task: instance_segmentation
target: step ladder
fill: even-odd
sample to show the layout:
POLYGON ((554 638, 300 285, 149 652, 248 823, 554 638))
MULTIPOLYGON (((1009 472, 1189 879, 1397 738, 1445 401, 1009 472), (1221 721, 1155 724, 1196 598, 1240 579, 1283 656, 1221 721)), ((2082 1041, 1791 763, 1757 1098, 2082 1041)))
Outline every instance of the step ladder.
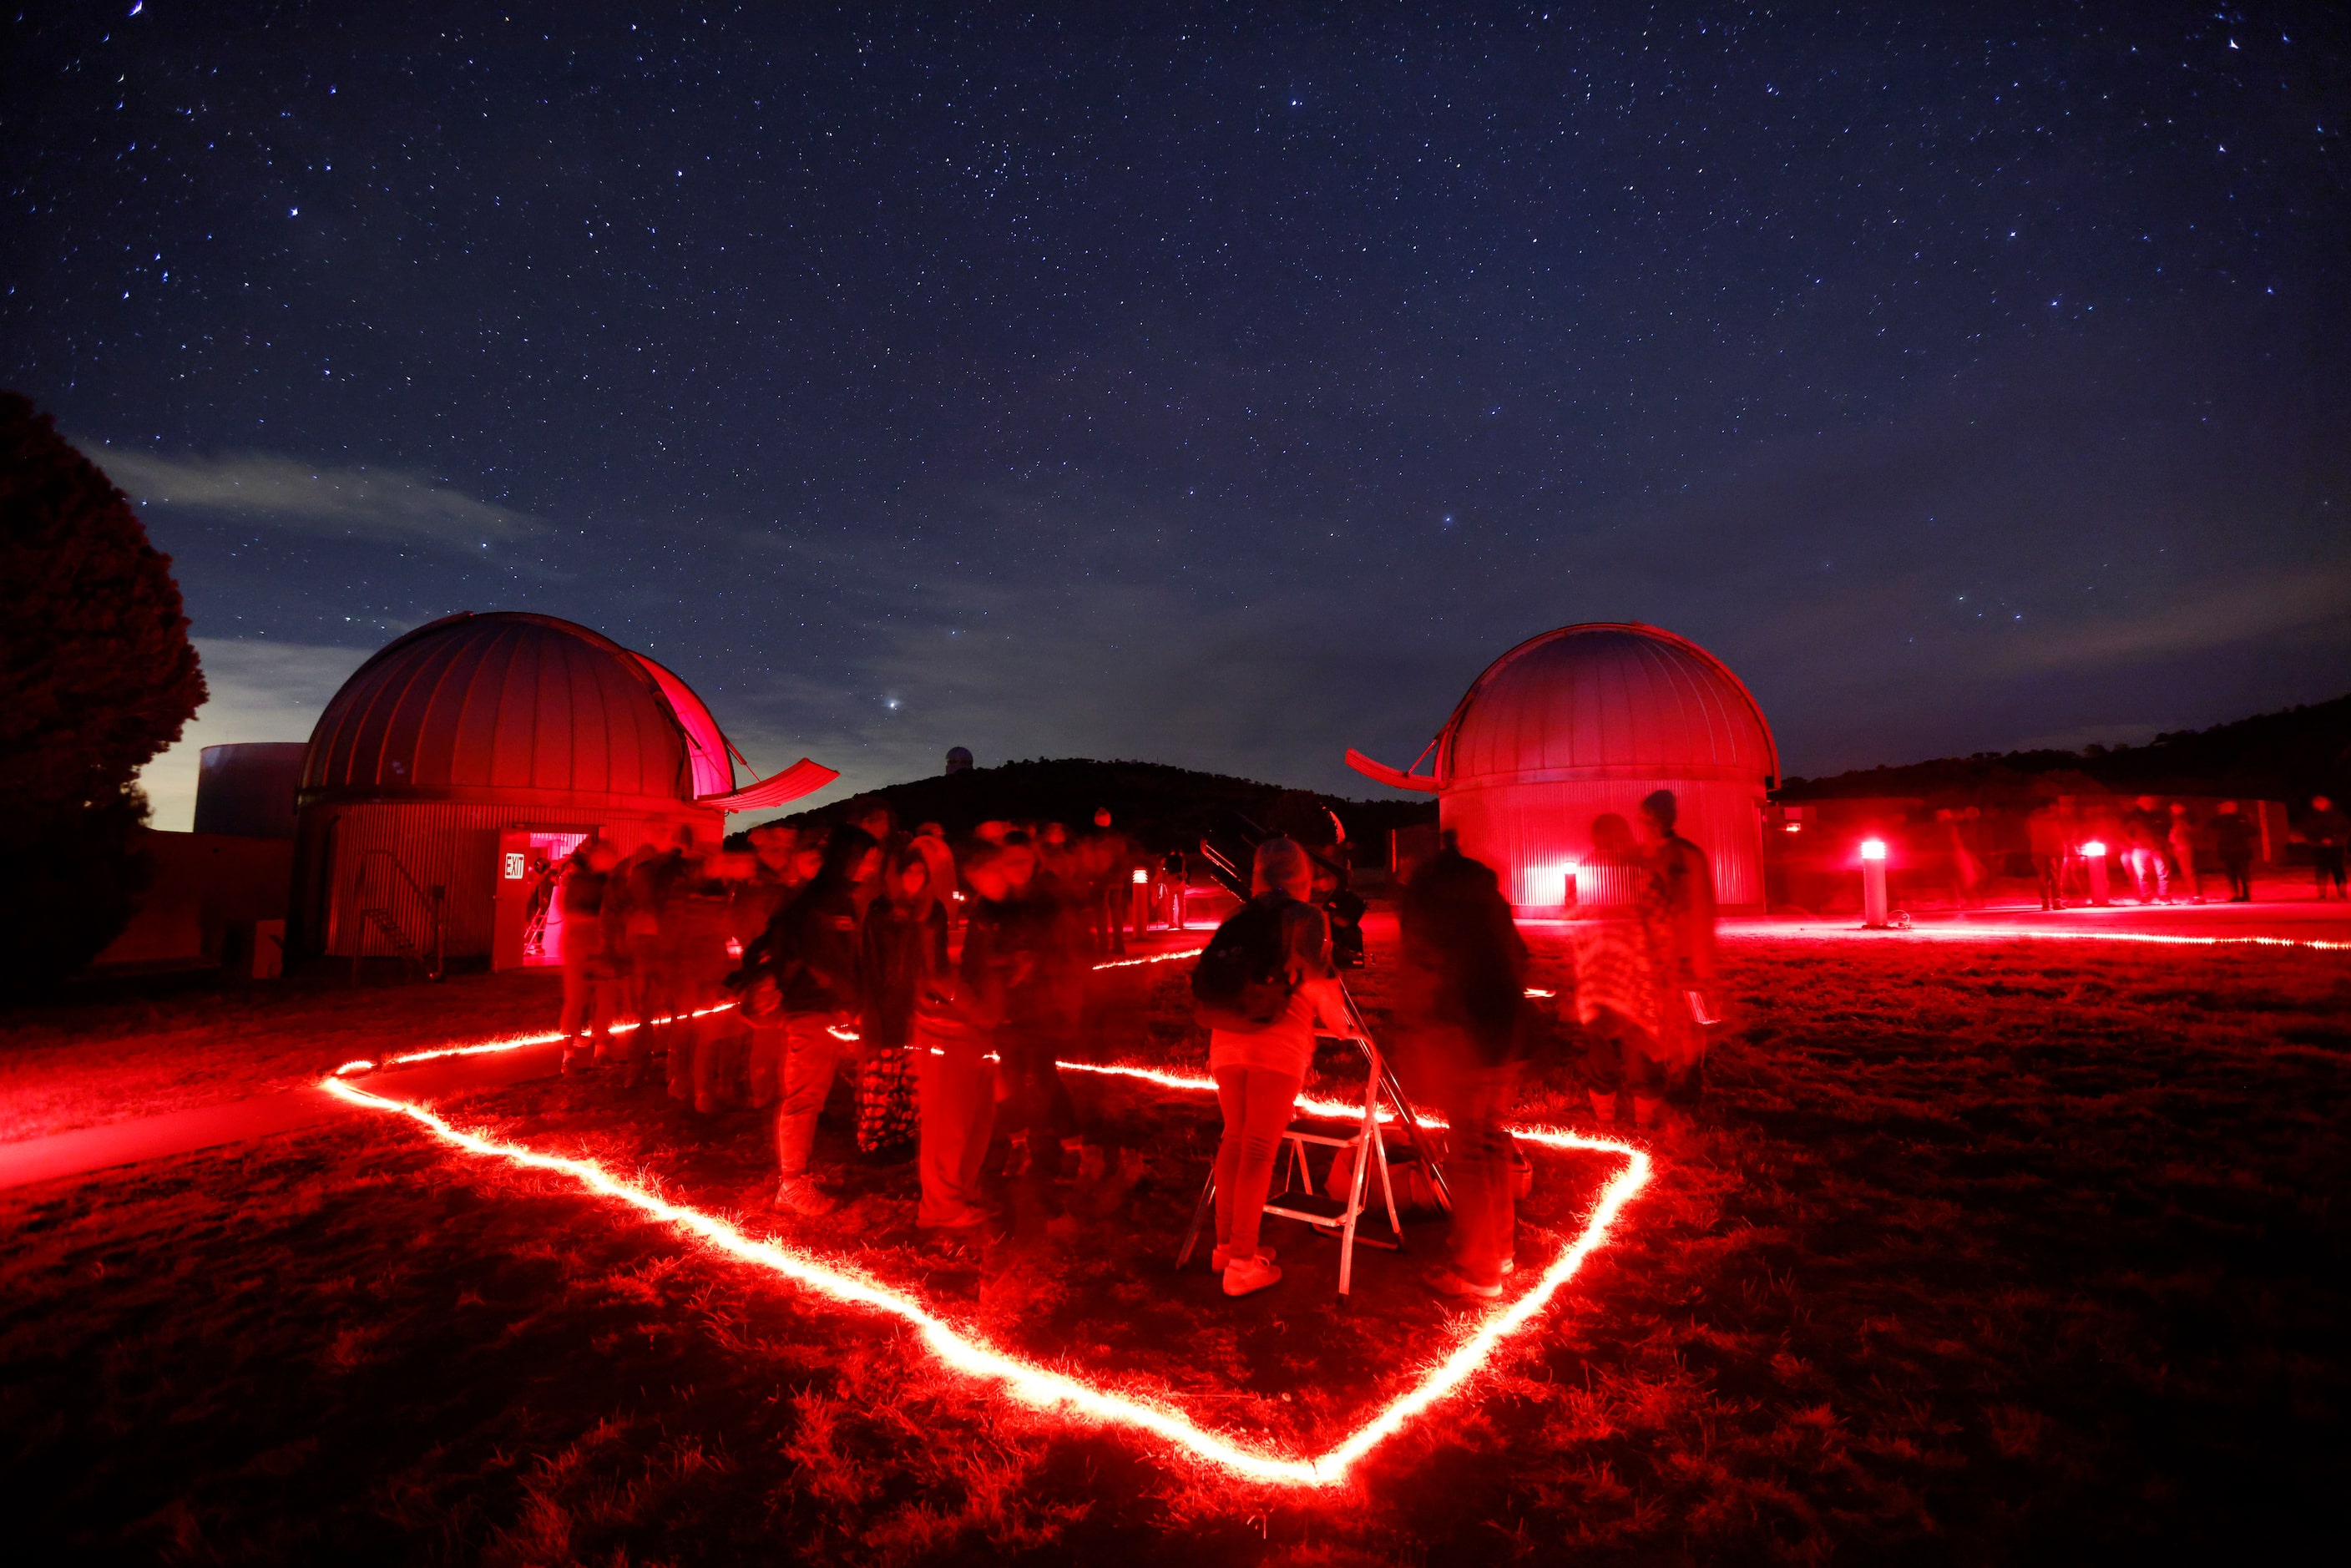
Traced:
MULTIPOLYGON (((1338 983, 1354 1040, 1366 1058, 1371 1082, 1384 1100, 1401 1137, 1410 1145, 1407 1156, 1419 1162, 1440 1212, 1451 1213, 1451 1198, 1441 1159, 1395 1068, 1376 1046, 1367 1020, 1343 975, 1338 983)), ((1245 855, 1233 854, 1208 837, 1203 837, 1199 846, 1211 876, 1245 904, 1249 897, 1250 877, 1240 866, 1245 855)), ((1251 849, 1268 834, 1251 820, 1237 813, 1251 849)), ((1308 856, 1331 863, 1310 847, 1308 856)))
MULTIPOLYGON (((1370 1059, 1361 1114, 1352 1134, 1337 1135, 1311 1131, 1304 1122, 1293 1122, 1286 1130, 1275 1165, 1283 1174, 1282 1190, 1270 1195, 1263 1209, 1265 1215, 1301 1221, 1341 1242, 1337 1296, 1344 1302, 1351 1291, 1353 1255, 1357 1243, 1401 1250, 1403 1239, 1387 1152, 1378 1122, 1383 1086, 1380 1054, 1367 1039, 1359 1040, 1370 1059), (1309 1145, 1332 1150, 1332 1161, 1352 1160, 1348 1197, 1335 1199, 1315 1183, 1307 1155, 1309 1145), (1359 1234, 1359 1223, 1372 1202, 1372 1180, 1374 1170, 1391 1239, 1359 1234)), ((1188 1263, 1204 1226, 1211 1221, 1217 1193, 1213 1162, 1176 1263, 1179 1270, 1188 1263)))

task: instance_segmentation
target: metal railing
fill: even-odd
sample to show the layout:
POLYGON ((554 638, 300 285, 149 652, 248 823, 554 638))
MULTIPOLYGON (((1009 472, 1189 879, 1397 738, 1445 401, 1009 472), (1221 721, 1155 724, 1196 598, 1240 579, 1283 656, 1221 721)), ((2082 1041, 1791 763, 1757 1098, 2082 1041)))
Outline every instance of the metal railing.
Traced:
POLYGON ((357 985, 371 930, 380 933, 392 953, 432 980, 438 981, 445 971, 446 888, 436 883, 428 889, 419 883, 392 851, 378 848, 363 852, 355 871, 350 897, 354 915, 352 936, 352 982, 357 985), (413 940, 389 903, 370 904, 366 901, 370 873, 380 862, 390 877, 378 879, 394 894, 403 887, 414 904, 428 910, 431 927, 429 945, 413 940))

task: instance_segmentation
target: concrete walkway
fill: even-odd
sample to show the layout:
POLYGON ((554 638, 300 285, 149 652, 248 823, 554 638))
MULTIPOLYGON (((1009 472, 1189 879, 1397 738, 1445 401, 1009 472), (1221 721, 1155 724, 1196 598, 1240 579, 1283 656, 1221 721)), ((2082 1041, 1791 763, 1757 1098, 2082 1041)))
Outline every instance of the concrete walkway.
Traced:
MULTIPOLYGON (((306 1087, 0 1145, 0 1190, 78 1176, 301 1130, 353 1113, 355 1108, 317 1086, 306 1087)), ((553 1074, 559 1070, 560 1047, 552 1043, 474 1056, 454 1057, 362 1076, 356 1082, 391 1086, 403 1098, 434 1100, 455 1092, 493 1088, 553 1074)))

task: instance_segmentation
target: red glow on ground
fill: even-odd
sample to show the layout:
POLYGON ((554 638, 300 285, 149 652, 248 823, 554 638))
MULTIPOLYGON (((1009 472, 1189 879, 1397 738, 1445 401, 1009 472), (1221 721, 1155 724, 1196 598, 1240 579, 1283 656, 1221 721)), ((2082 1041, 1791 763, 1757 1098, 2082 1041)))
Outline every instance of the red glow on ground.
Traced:
POLYGON ((1196 956, 1206 949, 1199 947, 1189 947, 1135 957, 1112 960, 1093 965, 1092 969, 1097 971, 1159 963, 1196 956))
MULTIPOLYGON (((454 1126, 426 1106, 369 1092, 336 1076, 325 1081, 327 1090, 354 1105, 406 1116, 441 1140, 469 1154, 568 1177, 588 1190, 700 1240, 737 1263, 781 1277, 835 1301, 894 1317, 914 1328, 942 1363, 967 1375, 996 1384, 1015 1400, 1037 1409, 1059 1409, 1076 1420, 1151 1434, 1202 1461, 1254 1481, 1288 1487, 1326 1488, 1341 1484, 1356 1460, 1467 1383, 1504 1342, 1528 1326, 1609 1238, 1620 1212, 1647 1183, 1653 1165, 1637 1146, 1552 1128, 1516 1128, 1518 1137, 1558 1149, 1611 1153, 1624 1157, 1625 1166, 1605 1184, 1578 1234, 1517 1299, 1491 1312, 1466 1332, 1414 1386, 1392 1400, 1335 1448, 1309 1458, 1234 1441, 1200 1427, 1165 1394, 1099 1385, 998 1351, 935 1315, 914 1298, 839 1261, 830 1260, 771 1237, 754 1238, 721 1217, 674 1203, 591 1161, 553 1155, 454 1126)), ((1213 1080, 1144 1068, 1063 1062, 1065 1070, 1130 1077, 1182 1092, 1214 1092, 1213 1080)), ((512 1040, 408 1054, 404 1061, 517 1048, 530 1041, 512 1040)), ((1301 1099, 1299 1108, 1310 1115, 1353 1118, 1361 1106, 1301 1099)))

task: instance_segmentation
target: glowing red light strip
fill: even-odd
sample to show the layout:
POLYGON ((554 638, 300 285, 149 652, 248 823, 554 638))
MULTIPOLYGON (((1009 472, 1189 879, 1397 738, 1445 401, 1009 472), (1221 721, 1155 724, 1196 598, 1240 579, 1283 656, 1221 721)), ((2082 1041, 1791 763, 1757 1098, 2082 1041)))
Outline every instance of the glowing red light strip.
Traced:
MULTIPOLYGON (((2256 936, 2199 936, 2147 933, 1989 926, 1966 927, 1915 926, 1893 935, 1946 940, 1978 941, 2017 939, 2121 942, 2169 946, 2219 946, 2241 945, 2297 948, 2319 951, 2351 951, 2351 941, 2256 936)), ((1819 929, 1780 931, 1749 928, 1731 928, 1721 931, 1722 937, 1774 940, 1817 939, 1826 936, 1846 935, 1881 937, 1890 934, 1838 927, 1824 931, 1819 929)))
POLYGON ((1205 947, 1193 947, 1132 958, 1113 960, 1096 964, 1091 967, 1096 971, 1158 963, 1196 956, 1204 951, 1205 947))
MULTIPOLYGON (((584 1187, 705 1242, 740 1263, 768 1270, 836 1301, 893 1315, 916 1328, 941 1362, 968 1375, 999 1384, 1017 1400, 1039 1409, 1063 1408, 1102 1424, 1152 1433, 1199 1458, 1255 1480, 1289 1486, 1324 1487, 1339 1484, 1357 1459, 1465 1384, 1506 1338, 1529 1325, 1609 1237, 1618 1215, 1649 1180, 1652 1161, 1636 1146, 1556 1129, 1520 1128, 1516 1135, 1553 1147, 1618 1154, 1627 1163, 1603 1188, 1578 1237, 1515 1301, 1488 1317, 1412 1388, 1390 1402, 1340 1445, 1320 1457, 1301 1460, 1229 1440, 1202 1429, 1180 1411, 1149 1397, 1098 1386, 977 1343, 914 1301, 861 1273, 846 1270, 771 1239, 755 1239, 725 1219, 666 1200, 590 1161, 548 1155, 454 1126, 426 1107, 376 1094, 331 1077, 323 1087, 354 1105, 405 1115, 446 1143, 469 1153, 569 1177, 584 1187)), ((1064 1063, 1079 1070, 1116 1073, 1186 1089, 1214 1089, 1213 1082, 1139 1069, 1064 1063)), ((1315 1114, 1359 1114, 1359 1108, 1301 1101, 1315 1114)))
MULTIPOLYGON (((503 1037, 475 1043, 395 1054, 379 1062, 362 1059, 347 1062, 335 1069, 332 1077, 340 1078, 437 1059, 497 1053, 562 1041, 566 1037, 559 1031, 537 1035, 503 1037)), ((654 1019, 611 1024, 608 1032, 616 1035, 628 1033, 643 1028, 646 1022, 674 1023, 682 1019, 667 1016, 654 1019)), ((696 1019, 732 1009, 738 1004, 728 1002, 684 1015, 688 1019, 696 1019)))
MULTIPOLYGON (((507 1037, 465 1045, 396 1054, 379 1061, 362 1059, 346 1062, 334 1070, 334 1077, 347 1077, 391 1067, 437 1059, 500 1052, 534 1046, 556 1043, 565 1038, 561 1033, 507 1037)), ((1100 970, 1164 962, 1196 956, 1206 949, 1196 947, 1134 958, 1108 961, 1092 967, 1100 970)), ((686 1015, 694 1019, 731 1009, 738 1004, 728 1002, 686 1015)), ((616 1035, 629 1033, 644 1026, 642 1020, 611 1025, 609 1032, 616 1035)), ((845 1042, 854 1042, 856 1033, 831 1027, 829 1031, 845 1042)), ((666 1023, 677 1020, 664 1018, 649 1021, 666 1023)))

